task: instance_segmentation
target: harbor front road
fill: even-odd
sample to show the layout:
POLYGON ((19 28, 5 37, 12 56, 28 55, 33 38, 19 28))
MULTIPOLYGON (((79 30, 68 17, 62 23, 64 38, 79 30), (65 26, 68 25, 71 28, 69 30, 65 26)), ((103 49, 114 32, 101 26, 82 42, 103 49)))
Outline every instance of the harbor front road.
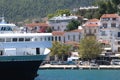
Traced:
POLYGON ((45 64, 46 65, 42 65, 38 68, 41 69, 120 69, 120 65, 57 65, 45 64))

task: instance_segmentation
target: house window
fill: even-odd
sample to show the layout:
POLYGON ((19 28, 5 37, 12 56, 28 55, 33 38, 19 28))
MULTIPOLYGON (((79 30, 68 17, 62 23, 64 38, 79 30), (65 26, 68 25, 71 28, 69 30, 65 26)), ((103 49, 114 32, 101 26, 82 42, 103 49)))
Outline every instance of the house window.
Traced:
POLYGON ((118 52, 120 52, 120 47, 118 47, 118 52))
POLYGON ((79 38, 80 40, 81 36, 79 33, 79 38))
POLYGON ((120 37, 120 32, 118 32, 118 37, 120 37))
POLYGON ((116 21, 117 19, 116 18, 112 18, 112 20, 116 21))
POLYGON ((103 23, 103 27, 106 28, 107 28, 107 23, 103 23))
POLYGON ((59 41, 61 41, 61 37, 59 35, 59 41))
POLYGON ((101 35, 103 36, 107 35, 105 33, 105 31, 101 31, 101 35))
POLYGON ((120 45, 120 41, 118 41, 118 45, 120 45))
POLYGON ((68 35, 68 40, 70 40, 70 35, 68 35))
POLYGON ((54 30, 54 27, 52 27, 52 30, 54 30))
POLYGON ((58 30, 60 30, 60 27, 58 25, 58 30))
POLYGON ((73 41, 75 41, 75 35, 73 35, 73 41))
POLYGON ((65 36, 64 38, 64 43, 65 41, 65 36))
POLYGON ((116 27, 116 23, 111 23, 111 27, 116 27))
POLYGON ((96 33, 96 29, 94 29, 94 33, 96 33))
POLYGON ((92 34, 92 30, 90 28, 89 30, 89 34, 92 34))
POLYGON ((57 36, 55 36, 55 41, 57 41, 57 36))

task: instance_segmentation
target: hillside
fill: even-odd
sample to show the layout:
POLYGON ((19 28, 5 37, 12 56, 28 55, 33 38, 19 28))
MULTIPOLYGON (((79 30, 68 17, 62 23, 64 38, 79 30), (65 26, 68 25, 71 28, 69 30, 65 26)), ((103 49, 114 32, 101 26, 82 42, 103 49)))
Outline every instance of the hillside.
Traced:
POLYGON ((28 18, 32 18, 45 17, 47 14, 55 12, 58 9, 71 9, 76 8, 82 6, 87 6, 92 5, 94 1, 97 1, 95 0, 0 0, 0 13, 1 17, 4 13, 4 15, 8 20, 15 21, 19 21, 24 20, 28 18))

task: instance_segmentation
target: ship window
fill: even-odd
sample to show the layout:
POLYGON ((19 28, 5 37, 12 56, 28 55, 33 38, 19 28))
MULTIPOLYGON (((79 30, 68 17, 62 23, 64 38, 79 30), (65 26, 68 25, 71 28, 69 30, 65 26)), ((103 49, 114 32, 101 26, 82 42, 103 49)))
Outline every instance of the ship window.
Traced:
POLYGON ((19 38, 19 41, 24 41, 24 38, 19 38))
POLYGON ((42 41, 42 37, 41 36, 40 41, 42 41))
POLYGON ((6 38, 6 42, 11 42, 11 38, 6 38))
POLYGON ((8 27, 7 25, 6 30, 7 31, 12 31, 11 27, 8 27))
POLYGON ((5 27, 3 27, 2 26, 1 31, 5 31, 5 27))
POLYGON ((25 41, 30 41, 30 38, 25 38, 25 41))
POLYGON ((44 37, 45 42, 46 41, 46 37, 44 37))
POLYGON ((5 39, 4 38, 0 38, 0 42, 5 42, 5 39))
POLYGON ((13 42, 17 42, 17 38, 13 38, 12 40, 13 42))
POLYGON ((8 27, 3 27, 2 26, 1 31, 12 31, 11 27, 6 26, 8 27))

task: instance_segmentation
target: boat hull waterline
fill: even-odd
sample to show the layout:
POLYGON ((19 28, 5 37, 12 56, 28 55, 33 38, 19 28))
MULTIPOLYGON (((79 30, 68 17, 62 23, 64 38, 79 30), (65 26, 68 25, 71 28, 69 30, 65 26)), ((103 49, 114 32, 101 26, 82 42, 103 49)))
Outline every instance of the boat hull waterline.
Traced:
POLYGON ((34 80, 35 77, 37 77, 37 72, 39 68, 40 65, 46 56, 47 55, 39 55, 37 56, 8 56, 10 57, 6 56, 0 56, 0 79, 3 80, 34 80))

